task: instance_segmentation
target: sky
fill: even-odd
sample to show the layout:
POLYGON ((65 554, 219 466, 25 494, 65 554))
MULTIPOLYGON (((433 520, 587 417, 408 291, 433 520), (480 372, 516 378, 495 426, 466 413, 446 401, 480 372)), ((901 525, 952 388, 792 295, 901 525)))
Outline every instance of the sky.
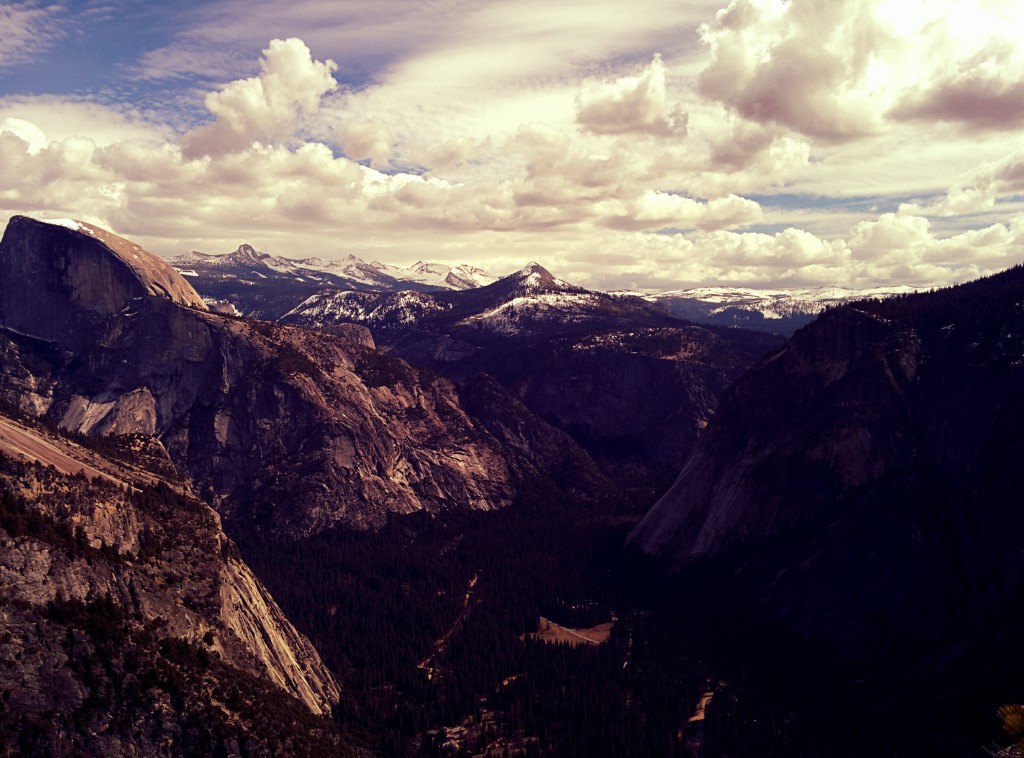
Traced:
POLYGON ((295 0, 184 0, 160 5, 143 0, 0 0, 0 223, 15 214, 79 219, 103 226, 165 257, 192 250, 226 254, 245 242, 276 256, 340 258, 350 254, 403 266, 421 260, 471 264, 500 275, 537 260, 563 278, 592 288, 661 290, 695 286, 940 286, 1002 270, 1024 260, 1024 7, 1018 0, 295 0))

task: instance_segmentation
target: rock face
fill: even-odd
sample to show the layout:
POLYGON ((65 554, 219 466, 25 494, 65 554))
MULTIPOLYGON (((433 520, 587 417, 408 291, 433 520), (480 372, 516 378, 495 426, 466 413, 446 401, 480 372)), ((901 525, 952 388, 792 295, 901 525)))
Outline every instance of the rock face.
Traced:
POLYGON ((79 348, 102 320, 123 311, 133 299, 157 295, 187 307, 206 310, 202 297, 168 265, 130 242, 97 227, 81 222, 66 221, 46 223, 15 215, 11 220, 0 244, 0 319, 6 327, 71 349, 79 348))
POLYGON ((6 747, 25 754, 180 755, 238 751, 239 742, 269 753, 341 746, 329 722, 311 716, 328 714, 339 697, 339 689, 308 640, 295 630, 222 532, 219 517, 205 504, 162 483, 129 488, 113 482, 129 480, 134 471, 52 433, 3 418, 8 433, 0 443, 0 601, 3 634, 0 639, 1 734, 14 735, 6 747), (79 459, 104 471, 91 479, 25 460, 16 450, 27 448, 65 468, 79 459), (11 447, 12 431, 17 432, 18 446, 11 447))
POLYGON ((483 372, 497 379, 525 408, 568 435, 645 506, 671 482, 729 382, 782 339, 741 330, 703 327, 683 322, 641 299, 591 292, 558 279, 540 265, 535 263, 488 286, 462 292, 326 293, 312 297, 281 320, 317 329, 331 329, 345 323, 361 323, 373 331, 376 342, 416 365, 424 365, 462 383, 483 372))
MULTIPOLYGON (((364 527, 381 523, 388 513, 457 508, 494 509, 511 503, 517 496, 507 445, 465 413, 452 382, 376 352, 364 328, 343 327, 330 334, 230 318, 177 303, 173 293, 187 290, 180 276, 155 296, 139 284, 104 308, 90 310, 67 340, 44 314, 16 312, 28 295, 11 295, 31 259, 41 281, 62 283, 46 290, 46 301, 69 322, 82 314, 79 304, 94 296, 96 278, 64 278, 64 261, 108 256, 115 271, 121 258, 90 233, 22 220, 8 229, 0 258, 0 276, 11 299, 0 304, 0 352, 4 360, 0 394, 26 411, 43 414, 70 430, 94 435, 140 433, 158 438, 181 471, 189 475, 202 495, 237 523, 261 524, 302 534, 340 522, 364 527)), ((31 279, 20 288, 31 291, 31 279)))
POLYGON ((907 662, 945 654, 970 640, 991 639, 1012 623, 1024 580, 1024 515, 1019 506, 1024 484, 1024 396, 1024 269, 1018 267, 999 275, 948 290, 848 306, 827 313, 740 379, 724 394, 719 409, 675 484, 630 535, 631 543, 678 566, 710 558, 736 570, 774 614, 793 630, 874 660, 905 655, 907 662))

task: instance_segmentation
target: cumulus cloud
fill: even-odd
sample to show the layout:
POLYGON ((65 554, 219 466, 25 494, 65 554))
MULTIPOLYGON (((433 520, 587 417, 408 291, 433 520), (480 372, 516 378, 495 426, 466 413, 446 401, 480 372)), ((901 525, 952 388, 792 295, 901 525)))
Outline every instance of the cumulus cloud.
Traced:
POLYGON ((968 128, 1015 129, 1024 115, 1024 54, 1016 32, 1024 15, 1009 2, 924 3, 913 0, 898 3, 887 0, 734 0, 699 30, 711 59, 700 75, 699 86, 704 96, 722 103, 746 119, 763 124, 774 124, 826 142, 839 143, 882 133, 890 121, 922 123, 953 122, 968 128))
POLYGON ((598 134, 647 134, 659 136, 686 136, 687 117, 678 104, 672 104, 666 92, 666 80, 665 67, 660 54, 656 54, 649 65, 637 76, 624 77, 611 82, 586 81, 577 97, 577 122, 582 129, 598 134))
POLYGON ((1024 151, 1018 151, 999 161, 986 163, 974 171, 964 180, 950 187, 942 199, 932 204, 923 206, 917 203, 909 203, 901 205, 900 212, 906 215, 917 215, 952 216, 977 213, 993 208, 1000 198, 1024 194, 1024 151))
POLYGON ((848 246, 861 265, 877 274, 883 271, 891 278, 914 284, 929 274, 941 281, 948 281, 950 269, 957 270, 958 277, 973 276, 1007 267, 1019 261, 1019 246, 1023 240, 1019 232, 1004 224, 997 224, 945 237, 938 237, 932 231, 930 222, 926 218, 904 214, 886 213, 875 220, 861 222, 852 231, 848 246))
POLYGON ((130 107, 100 105, 78 97, 66 98, 51 96, 34 97, 15 96, 0 98, 0 122, 19 125, 14 131, 22 130, 22 137, 28 128, 34 136, 30 141, 35 145, 43 145, 52 140, 61 141, 70 137, 87 138, 99 147, 131 140, 159 144, 173 137, 173 131, 151 120, 147 114, 130 107))
POLYGON ((639 230, 666 228, 695 228, 702 231, 723 229, 750 224, 761 220, 763 214, 759 204, 751 200, 733 195, 704 202, 675 194, 648 190, 643 195, 628 203, 621 204, 621 211, 602 220, 602 224, 611 228, 639 230))
POLYGON ((249 147, 255 141, 270 143, 286 141, 294 134, 301 115, 311 115, 318 109, 322 96, 338 87, 332 76, 337 67, 333 61, 314 61, 306 44, 298 38, 273 39, 260 60, 261 72, 258 76, 232 82, 220 91, 207 94, 205 106, 215 118, 213 122, 196 128, 185 135, 182 141, 183 152, 188 157, 220 155, 249 147))
POLYGON ((841 141, 869 134, 878 128, 877 110, 872 104, 867 73, 887 34, 876 24, 870 3, 860 0, 838 0, 826 3, 809 0, 732 0, 728 7, 718 12, 713 22, 700 26, 701 37, 709 49, 711 61, 700 75, 700 90, 706 97, 725 103, 750 121, 779 124, 809 136, 841 141))
POLYGON ((672 173, 678 155, 666 149, 632 151, 617 141, 610 145, 595 137, 590 143, 566 131, 540 124, 527 124, 503 145, 505 154, 521 156, 525 165, 525 177, 506 183, 517 212, 513 219, 532 225, 551 227, 587 223, 603 228, 634 230, 657 230, 667 227, 679 228, 718 229, 747 225, 762 219, 760 206, 755 202, 728 192, 703 201, 660 187, 672 173))
POLYGON ((1024 58, 1017 47, 1004 40, 990 45, 966 59, 955 59, 931 81, 925 85, 908 91, 903 98, 890 112, 892 118, 916 122, 927 121, 956 122, 966 127, 1005 130, 1018 130, 1024 117, 1024 58))
POLYGON ((0 134, 8 133, 17 137, 25 142, 27 152, 32 155, 36 154, 47 145, 47 138, 45 132, 35 124, 20 118, 6 117, 0 123, 0 134))
POLYGON ((720 231, 690 235, 647 234, 623 236, 611 243, 621 247, 628 240, 635 245, 639 254, 619 265, 619 276, 636 286, 655 287, 668 282, 695 284, 731 283, 768 286, 816 286, 840 284, 854 287, 896 282, 921 287, 937 286, 974 278, 1012 265, 1024 239, 1024 217, 1010 224, 998 224, 945 237, 936 236, 927 220, 883 213, 879 218, 858 224, 845 239, 827 240, 800 229, 790 228, 774 234, 720 231))

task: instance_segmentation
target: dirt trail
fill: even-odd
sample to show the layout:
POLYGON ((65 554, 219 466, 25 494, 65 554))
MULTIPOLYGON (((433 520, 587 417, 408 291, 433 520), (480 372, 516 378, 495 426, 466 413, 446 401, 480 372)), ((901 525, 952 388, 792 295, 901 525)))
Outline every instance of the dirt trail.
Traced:
POLYGON ((538 631, 524 635, 529 637, 547 642, 567 642, 572 645, 586 644, 593 645, 598 645, 608 640, 614 622, 607 622, 585 629, 576 629, 565 627, 555 623, 544 617, 540 617, 538 631))
POLYGON ((426 670, 429 676, 433 675, 435 668, 433 664, 435 658, 443 652, 450 638, 456 633, 470 613, 471 609, 470 601, 479 578, 479 572, 469 582, 463 601, 463 606, 461 611, 445 634, 435 643, 430 655, 418 664, 418 668, 426 670))

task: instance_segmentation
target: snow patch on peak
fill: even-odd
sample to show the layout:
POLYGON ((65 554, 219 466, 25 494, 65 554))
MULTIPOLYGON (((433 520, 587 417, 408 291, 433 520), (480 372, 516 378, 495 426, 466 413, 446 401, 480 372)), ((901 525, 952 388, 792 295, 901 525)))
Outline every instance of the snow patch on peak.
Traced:
POLYGON ((255 250, 250 244, 241 244, 229 257, 237 261, 242 260, 255 262, 259 262, 264 258, 268 256, 255 250))
POLYGON ((67 218, 62 218, 58 219, 42 219, 42 222, 47 224, 64 227, 76 231, 82 231, 82 226, 78 221, 67 218))
POLYGON ((536 290, 557 290, 575 292, 583 291, 581 289, 567 282, 556 277, 549 271, 534 260, 508 278, 515 282, 517 287, 524 288, 529 291, 536 290))
POLYGON ((518 272, 518 275, 523 276, 530 276, 536 274, 543 276, 554 278, 552 274, 545 268, 535 261, 531 261, 518 272))
POLYGON ((510 335, 526 333, 532 329, 532 325, 538 322, 581 323, 593 318, 595 306, 600 304, 600 296, 595 293, 582 292, 546 292, 516 297, 495 307, 466 318, 459 323, 463 325, 480 327, 499 333, 510 335))

